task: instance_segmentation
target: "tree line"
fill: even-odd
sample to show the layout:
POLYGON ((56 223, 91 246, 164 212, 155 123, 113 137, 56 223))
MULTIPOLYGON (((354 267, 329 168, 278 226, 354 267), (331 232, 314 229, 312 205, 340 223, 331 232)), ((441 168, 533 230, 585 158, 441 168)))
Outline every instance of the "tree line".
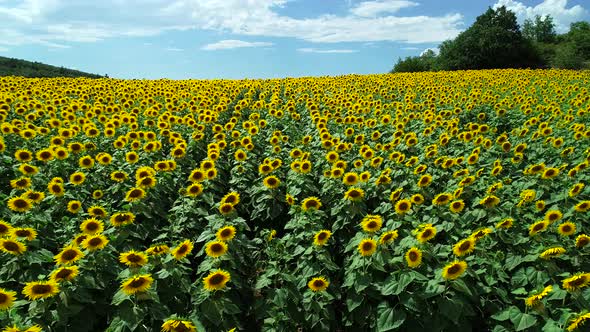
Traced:
MULTIPOLYGON (((5 57, 0 57, 0 76, 20 76, 32 78, 35 77, 77 77, 100 78, 103 76, 65 68, 63 67, 52 66, 38 62, 33 62, 24 60, 5 57)), ((104 77, 108 77, 106 74, 104 77)))
POLYGON ((563 34, 556 34, 555 24, 551 15, 541 16, 537 15, 534 19, 526 19, 521 29, 513 12, 503 6, 496 9, 489 8, 486 12, 476 18, 474 24, 458 35, 455 39, 445 41, 439 45, 439 55, 429 49, 419 56, 411 56, 398 60, 391 72, 417 72, 424 71, 511 68, 548 68, 581 69, 590 68, 590 23, 583 21, 572 23, 568 32, 563 34))

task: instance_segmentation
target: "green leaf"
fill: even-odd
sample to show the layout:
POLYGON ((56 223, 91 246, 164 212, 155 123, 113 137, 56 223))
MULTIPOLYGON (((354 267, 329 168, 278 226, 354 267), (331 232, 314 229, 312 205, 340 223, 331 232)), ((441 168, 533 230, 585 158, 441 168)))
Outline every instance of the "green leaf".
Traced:
POLYGON ((380 311, 377 324, 377 330, 381 332, 393 330, 401 326, 404 322, 406 318, 406 314, 404 311, 396 310, 392 308, 385 308, 384 310, 380 311))
POLYGON ((457 279, 452 282, 452 286, 454 289, 459 291, 471 297, 473 294, 471 290, 462 279, 457 279))
POLYGON ((520 312, 520 311, 517 307, 512 307, 510 320, 514 324, 516 331, 521 331, 531 327, 536 324, 537 320, 535 316, 528 314, 520 312), (516 310, 513 309, 516 308, 516 310))

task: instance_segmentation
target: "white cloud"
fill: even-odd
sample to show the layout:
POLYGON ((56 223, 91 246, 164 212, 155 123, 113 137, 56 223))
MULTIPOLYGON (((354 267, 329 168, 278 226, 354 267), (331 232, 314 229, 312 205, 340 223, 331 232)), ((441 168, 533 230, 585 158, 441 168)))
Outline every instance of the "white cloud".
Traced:
POLYGON ((521 2, 512 0, 498 0, 493 7, 495 9, 501 6, 504 6, 515 13, 521 25, 525 19, 533 19, 537 15, 543 16, 547 15, 551 15, 556 25, 557 32, 562 33, 568 31, 570 23, 581 20, 588 14, 587 10, 580 5, 576 5, 568 8, 568 0, 545 0, 535 6, 527 6, 521 2))
POLYGON ((412 7, 420 5, 417 3, 412 1, 400 0, 379 0, 375 1, 364 1, 360 3, 350 10, 351 13, 358 16, 367 17, 372 17, 376 16, 380 14, 390 13, 394 13, 404 8, 412 7))
POLYGON ((400 49, 404 50, 409 51, 419 50, 421 48, 415 47, 403 47, 400 49))
POLYGON ((9 48, 3 47, 0 46, 0 52, 8 52, 9 50, 9 48))
POLYGON ((317 43, 362 42, 392 41, 414 43, 436 43, 456 36, 461 31, 463 16, 457 13, 440 16, 397 16, 391 15, 403 8, 414 6, 415 2, 398 0, 382 0, 364 1, 350 7, 349 12, 341 15, 323 15, 307 18, 297 18, 278 13, 276 9, 287 5, 288 0, 123 0, 25 0, 14 6, 12 2, 0 2, 0 37, 0 45, 43 44, 65 45, 69 43, 92 42, 116 37, 151 36, 174 30, 207 30, 243 36, 292 38, 317 43))
POLYGON ((222 40, 218 42, 205 45, 201 49, 209 51, 218 50, 222 50, 239 48, 256 47, 263 47, 272 46, 274 43, 266 42, 250 42, 239 40, 222 40))
POLYGON ((336 54, 354 53, 358 52, 358 50, 346 49, 326 49, 306 48, 301 48, 297 49, 297 51, 305 53, 322 53, 326 54, 333 53, 331 54, 338 53, 336 54))
POLYGON ((433 51, 435 55, 438 55, 440 53, 440 49, 437 47, 435 48, 427 48, 423 50, 420 54, 420 56, 424 55, 425 53, 429 51, 433 51))
POLYGON ((172 47, 168 47, 164 50, 174 52, 181 52, 185 50, 181 48, 172 47))

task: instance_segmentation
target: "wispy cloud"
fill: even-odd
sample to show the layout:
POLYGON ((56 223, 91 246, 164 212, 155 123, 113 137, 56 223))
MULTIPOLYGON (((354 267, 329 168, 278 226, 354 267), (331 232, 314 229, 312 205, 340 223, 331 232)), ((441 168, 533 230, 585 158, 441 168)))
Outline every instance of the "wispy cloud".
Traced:
POLYGON ((400 49, 404 50, 409 51, 419 50, 421 48, 415 47, 403 47, 400 49))
POLYGON ((174 52, 181 52, 185 50, 181 48, 172 47, 168 47, 164 50, 174 52))
POLYGON ((499 0, 494 4, 493 8, 497 8, 501 6, 506 6, 506 8, 516 13, 520 23, 522 24, 526 18, 531 19, 538 15, 542 16, 551 15, 556 25, 556 30, 561 33, 566 32, 569 28, 570 23, 581 20, 588 16, 588 11, 580 5, 575 5, 568 8, 568 0, 545 0, 535 6, 527 6, 521 2, 513 0, 499 0))
POLYGON ((397 12, 404 8, 414 7, 420 5, 417 3, 412 1, 400 0, 378 0, 376 1, 364 1, 360 3, 351 9, 350 12, 355 15, 365 17, 372 17, 387 13, 389 14, 397 12))
POLYGON ((346 49, 326 49, 306 48, 298 48, 297 51, 304 53, 313 53, 338 54, 338 53, 343 54, 350 53, 354 53, 358 52, 358 50, 346 49))
POLYGON ((405 16, 391 15, 402 9, 417 5, 414 1, 391 0, 363 1, 349 7, 348 12, 338 15, 319 15, 315 17, 299 18, 280 13, 276 10, 285 5, 289 0, 260 0, 254 1, 232 0, 210 0, 206 1, 184 0, 152 0, 148 1, 94 0, 27 0, 22 2, 0 1, 0 19, 2 23, 0 45, 55 43, 60 44, 93 42, 110 38, 121 37, 151 36, 174 30, 208 30, 242 36, 273 37, 292 38, 317 43, 362 42, 390 41, 414 43, 435 43, 454 37, 462 30, 463 16, 457 12, 441 16, 416 15, 405 16))
POLYGON ((239 40, 222 40, 218 42, 205 45, 201 49, 209 51, 220 50, 224 50, 240 48, 259 47, 265 47, 272 46, 274 43, 266 42, 250 42, 239 40))

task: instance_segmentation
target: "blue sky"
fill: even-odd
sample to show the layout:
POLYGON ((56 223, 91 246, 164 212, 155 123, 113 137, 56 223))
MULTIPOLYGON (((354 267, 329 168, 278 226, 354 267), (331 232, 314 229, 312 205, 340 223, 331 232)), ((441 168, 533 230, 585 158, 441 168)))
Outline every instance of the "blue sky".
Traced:
POLYGON ((562 33, 574 21, 590 19, 590 2, 581 0, 317 0, 42 0, 0 0, 0 55, 42 62, 120 78, 263 78, 381 73, 388 71, 399 57, 419 54, 429 48, 435 48, 440 42, 453 37, 466 28, 489 7, 504 5, 516 12, 520 22, 537 15, 551 14, 562 33))

